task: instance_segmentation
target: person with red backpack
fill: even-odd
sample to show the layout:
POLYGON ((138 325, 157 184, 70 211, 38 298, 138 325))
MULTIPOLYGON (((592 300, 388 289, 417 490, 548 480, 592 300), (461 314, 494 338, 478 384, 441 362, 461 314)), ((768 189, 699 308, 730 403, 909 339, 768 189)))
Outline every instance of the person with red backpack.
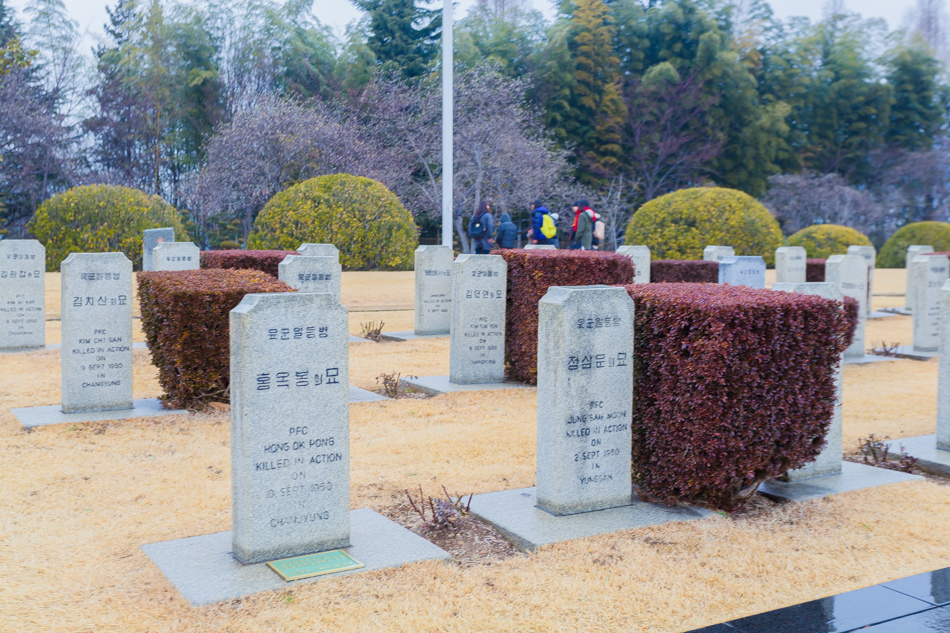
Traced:
POLYGON ((473 242, 474 249, 476 254, 490 254, 492 246, 494 231, 494 221, 488 201, 482 200, 479 205, 477 210, 470 220, 468 230, 469 235, 473 242))

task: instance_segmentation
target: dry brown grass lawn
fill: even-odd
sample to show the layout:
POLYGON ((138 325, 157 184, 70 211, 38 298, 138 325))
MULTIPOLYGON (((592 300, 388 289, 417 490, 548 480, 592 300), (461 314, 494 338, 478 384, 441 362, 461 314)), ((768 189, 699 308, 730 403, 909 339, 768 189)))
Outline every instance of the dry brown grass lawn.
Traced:
MULTIPOLYGON (((143 544, 230 529, 229 423, 226 414, 179 416, 21 430, 9 410, 13 407, 52 404, 59 400, 59 353, 52 351, 0 356, 0 487, 5 493, 0 512, 0 631, 100 632, 229 631, 682 631, 950 565, 950 487, 924 481, 844 494, 829 499, 682 524, 670 524, 570 542, 484 565, 429 563, 306 584, 209 607, 191 608, 138 548, 143 544)), ((533 390, 443 395, 429 400, 403 400, 351 405, 352 507, 393 508, 405 487, 447 485, 452 491, 481 492, 534 485, 535 395, 533 390)), ((934 431, 936 362, 897 361, 845 368, 845 447, 868 433, 897 437, 934 431)), ((438 374, 448 372, 448 339, 350 346, 352 384, 370 388, 380 373, 438 374)), ((145 351, 135 352, 135 397, 158 396, 160 391, 145 351)), ((904 336, 904 317, 871 322, 888 341, 904 336)), ((353 299, 372 309, 373 283, 353 299)))

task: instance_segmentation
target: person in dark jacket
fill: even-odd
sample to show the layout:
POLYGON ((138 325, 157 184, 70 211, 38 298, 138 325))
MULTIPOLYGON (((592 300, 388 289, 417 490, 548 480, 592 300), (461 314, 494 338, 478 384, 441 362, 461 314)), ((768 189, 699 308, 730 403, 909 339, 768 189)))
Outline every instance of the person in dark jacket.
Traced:
POLYGON ((469 235, 473 241, 473 244, 476 254, 489 254, 492 247, 494 231, 494 222, 490 206, 487 200, 482 200, 469 223, 469 235))
POLYGON ((587 200, 579 200, 574 203, 573 208, 575 215, 573 229, 571 249, 591 250, 592 244, 594 224, 599 218, 590 207, 587 200))
POLYGON ((511 220, 509 213, 503 213, 501 217, 495 241, 499 248, 511 249, 515 247, 517 235, 517 228, 511 220))
MULTIPOLYGON (((549 210, 544 206, 540 200, 535 200, 532 206, 532 227, 528 236, 532 244, 552 244, 557 245, 557 234, 549 238, 545 236, 542 230, 545 215, 550 215, 549 210)), ((556 225, 553 216, 552 217, 552 223, 556 225)))

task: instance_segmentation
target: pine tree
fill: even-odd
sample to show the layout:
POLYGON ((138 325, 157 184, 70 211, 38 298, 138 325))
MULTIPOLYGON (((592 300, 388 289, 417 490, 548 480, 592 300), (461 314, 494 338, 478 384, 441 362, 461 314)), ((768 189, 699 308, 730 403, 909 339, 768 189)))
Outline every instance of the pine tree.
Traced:
POLYGON ((370 30, 371 34, 367 43, 369 47, 376 56, 377 64, 385 70, 397 70, 406 78, 418 77, 424 75, 438 51, 437 37, 441 29, 441 11, 427 9, 417 5, 417 0, 353 0, 358 7, 369 13, 370 30))
POLYGON ((890 117, 886 140, 888 144, 910 150, 922 150, 930 148, 936 133, 944 121, 944 113, 937 96, 939 64, 930 51, 919 45, 901 46, 888 60, 888 81, 893 89, 893 102, 890 109, 890 117))

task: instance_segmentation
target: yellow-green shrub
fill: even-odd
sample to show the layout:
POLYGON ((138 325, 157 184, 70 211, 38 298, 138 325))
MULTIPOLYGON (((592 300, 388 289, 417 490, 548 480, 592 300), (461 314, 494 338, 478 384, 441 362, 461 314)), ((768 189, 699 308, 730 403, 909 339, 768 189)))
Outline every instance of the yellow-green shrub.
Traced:
POLYGON ((925 221, 908 224, 901 228, 890 237, 879 252, 877 258, 876 266, 882 268, 902 268, 906 266, 906 256, 907 248, 912 245, 931 245, 936 252, 950 251, 950 223, 931 221, 925 221))
POLYGON ((740 191, 723 188, 693 188, 676 191, 647 202, 634 215, 627 227, 625 244, 645 245, 650 248, 652 258, 658 260, 702 259, 703 249, 708 245, 714 244, 734 247, 737 255, 760 255, 770 264, 774 263, 774 251, 783 243, 783 235, 777 222, 770 212, 752 197, 740 191))
POLYGON ((248 240, 248 249, 273 250, 294 250, 302 243, 332 243, 340 250, 340 264, 346 270, 407 270, 412 268, 414 250, 417 245, 417 230, 411 214, 384 185, 371 179, 344 174, 337 174, 312 178, 275 195, 265 206, 256 219, 254 229, 248 240))
POLYGON ((866 236, 853 228, 830 224, 808 226, 795 233, 788 238, 788 246, 800 246, 805 248, 808 258, 819 259, 826 259, 832 255, 846 254, 848 246, 855 245, 871 246, 872 244, 866 236))
POLYGON ((137 189, 107 185, 88 185, 74 188, 52 197, 40 206, 27 228, 29 232, 45 245, 48 271, 57 271, 61 262, 71 253, 122 252, 132 261, 135 269, 142 269, 142 232, 146 229, 166 227, 174 227, 176 240, 185 241, 188 237, 183 226, 180 213, 158 196, 147 194, 137 189))

